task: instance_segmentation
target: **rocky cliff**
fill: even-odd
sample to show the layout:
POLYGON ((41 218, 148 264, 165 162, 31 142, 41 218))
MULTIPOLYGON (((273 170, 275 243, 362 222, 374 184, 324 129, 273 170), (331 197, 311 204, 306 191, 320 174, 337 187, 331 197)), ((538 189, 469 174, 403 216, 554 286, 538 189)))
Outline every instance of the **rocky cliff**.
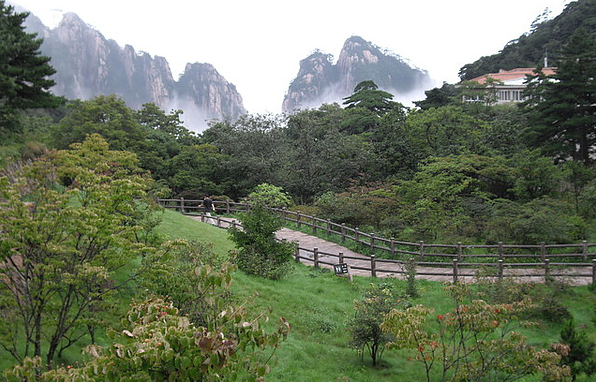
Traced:
POLYGON ((46 28, 39 19, 32 15, 27 18, 27 28, 45 39, 41 49, 43 54, 52 57, 51 65, 58 71, 54 78, 56 85, 52 90, 55 94, 64 96, 70 99, 89 99, 95 96, 115 94, 122 98, 130 108, 140 108, 142 104, 152 102, 167 112, 174 108, 184 110, 183 118, 187 127, 192 130, 202 130, 209 119, 235 118, 246 112, 241 96, 234 85, 228 82, 212 65, 203 63, 188 64, 185 71, 178 81, 174 80, 167 60, 163 57, 150 55, 143 52, 137 52, 130 44, 122 48, 114 40, 108 40, 98 31, 90 27, 74 13, 66 13, 57 27, 53 29, 46 28))
POLYGON ((284 99, 282 107, 284 111, 290 111, 300 108, 316 107, 323 103, 337 102, 341 103, 343 98, 353 93, 354 87, 360 82, 366 80, 372 80, 382 89, 391 93, 399 100, 399 96, 428 86, 431 81, 427 72, 410 66, 399 56, 383 51, 378 47, 358 36, 353 36, 346 40, 340 53, 337 63, 334 64, 332 55, 317 51, 301 61, 298 75, 291 83, 284 99))

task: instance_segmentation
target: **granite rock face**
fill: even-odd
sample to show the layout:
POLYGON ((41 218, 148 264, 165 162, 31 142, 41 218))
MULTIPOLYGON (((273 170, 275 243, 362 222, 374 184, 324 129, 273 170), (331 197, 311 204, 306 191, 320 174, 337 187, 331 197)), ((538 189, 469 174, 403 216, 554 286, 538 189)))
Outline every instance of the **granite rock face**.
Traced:
POLYGON ((51 64, 57 71, 53 79, 57 82, 52 92, 70 99, 88 100, 95 96, 115 94, 123 99, 130 108, 138 109, 145 103, 154 103, 166 112, 176 108, 184 111, 183 117, 189 129, 196 130, 203 128, 208 120, 229 118, 233 120, 246 113, 241 96, 234 85, 228 82, 212 65, 205 63, 188 64, 178 81, 174 80, 172 73, 166 58, 158 56, 153 57, 146 52, 136 52, 132 46, 128 45, 121 47, 113 40, 108 40, 98 31, 89 26, 74 13, 66 13, 56 28, 52 29, 46 28, 36 16, 30 15, 27 19, 27 28, 45 40, 41 48, 42 54, 52 57, 51 64))
POLYGON ((408 93, 426 86, 432 81, 427 72, 411 66, 399 56, 385 51, 357 36, 353 36, 346 40, 335 65, 332 56, 317 50, 308 57, 300 61, 299 73, 290 85, 283 102, 282 109, 287 112, 297 109, 315 107, 323 103, 337 102, 341 103, 343 98, 353 93, 354 88, 360 81, 373 80, 380 88, 397 96, 408 93))

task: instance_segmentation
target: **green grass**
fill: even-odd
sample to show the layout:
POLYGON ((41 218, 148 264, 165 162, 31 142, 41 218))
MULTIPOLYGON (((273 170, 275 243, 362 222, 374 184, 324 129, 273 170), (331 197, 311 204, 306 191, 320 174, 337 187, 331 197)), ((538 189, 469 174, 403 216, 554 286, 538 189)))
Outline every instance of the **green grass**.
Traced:
MULTIPOLYGON (((350 339, 347 330, 348 321, 353 317, 353 302, 360 298, 362 291, 371 283, 388 282, 388 280, 354 276, 354 282, 336 276, 328 271, 316 269, 297 263, 292 274, 280 281, 265 280, 239 272, 235 273, 233 290, 239 300, 247 299, 254 294, 259 294, 254 300, 254 309, 258 311, 271 308, 269 316, 272 323, 277 323, 280 317, 284 317, 293 327, 288 339, 277 351, 278 362, 268 377, 267 381, 299 381, 318 382, 337 381, 364 382, 369 381, 380 382, 401 380, 406 381, 418 381, 424 378, 422 366, 415 362, 407 361, 412 352, 386 350, 380 366, 373 368, 367 353, 362 360, 355 350, 347 346, 350 339)), ((170 231, 178 237, 183 237, 187 233, 198 239, 213 242, 215 251, 222 253, 232 248, 225 231, 191 219, 174 212, 165 215, 164 223, 160 228, 165 235, 170 231)), ((593 323, 596 298, 586 287, 569 287, 560 296, 562 303, 570 310, 581 330, 588 331, 592 339, 596 339, 596 330, 593 323)), ((441 283, 419 280, 417 286, 421 297, 410 302, 434 308, 437 313, 448 312, 453 306, 451 300, 447 297, 441 283)), ((540 322, 537 327, 524 330, 531 344, 547 347, 558 340, 562 323, 540 322)), ((397 291, 403 293, 406 287, 405 281, 390 279, 397 291)), ((578 378, 578 382, 590 379, 578 378)), ((536 379, 526 378, 528 382, 536 379)))

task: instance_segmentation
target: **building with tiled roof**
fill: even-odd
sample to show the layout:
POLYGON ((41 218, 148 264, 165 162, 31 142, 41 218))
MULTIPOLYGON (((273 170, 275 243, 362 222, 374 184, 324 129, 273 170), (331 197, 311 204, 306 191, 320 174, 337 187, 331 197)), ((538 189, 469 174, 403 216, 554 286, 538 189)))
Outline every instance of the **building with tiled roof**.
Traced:
MULTIPOLYGON (((498 104, 512 102, 519 102, 523 100, 523 92, 526 86, 525 82, 528 75, 532 76, 536 75, 535 68, 517 68, 509 70, 501 70, 497 73, 490 73, 471 79, 470 82, 476 82, 480 84, 485 85, 491 80, 495 82, 491 85, 491 89, 495 91, 496 101, 498 104)), ((556 72, 556 68, 550 67, 542 68, 542 72, 547 76, 553 76, 556 72)))

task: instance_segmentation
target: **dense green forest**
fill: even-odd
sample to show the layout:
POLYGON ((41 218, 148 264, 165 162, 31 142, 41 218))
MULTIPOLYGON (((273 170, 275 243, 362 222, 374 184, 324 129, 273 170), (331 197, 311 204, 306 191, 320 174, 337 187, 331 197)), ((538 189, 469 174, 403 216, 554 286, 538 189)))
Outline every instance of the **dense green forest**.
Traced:
MULTIPOLYGON (((43 368, 49 370, 42 380, 66 380, 101 375, 126 381, 147 380, 198 380, 219 380, 222 375, 258 380, 268 373, 270 355, 288 335, 289 325, 284 319, 276 325, 264 324, 266 316, 233 299, 230 290, 237 264, 235 256, 212 251, 208 244, 168 238, 158 232, 162 214, 155 203, 156 196, 201 199, 206 193, 216 200, 241 200, 265 185, 277 186, 289 196, 289 207, 382 235, 408 241, 525 244, 595 241, 596 172, 594 151, 596 147, 596 44, 590 28, 575 28, 556 50, 558 72, 550 79, 538 73, 528 80, 527 100, 519 104, 496 105, 490 87, 481 90, 477 102, 464 102, 466 92, 479 90, 451 83, 429 91, 413 108, 403 106, 371 81, 362 81, 342 104, 328 104, 286 115, 246 115, 237 120, 212 121, 208 129, 197 135, 184 126, 180 118, 182 111, 165 112, 150 103, 135 111, 116 96, 99 96, 87 101, 61 99, 50 95, 52 69, 50 59, 39 55, 41 41, 21 27, 26 14, 19 14, 0 0, 0 35, 0 63, 0 253, 2 257, 0 307, 0 347, 20 364, 5 376, 9 380, 37 380, 43 368), (75 371, 55 365, 83 341, 94 360, 75 371), (126 324, 114 325, 113 318, 123 316, 126 324), (118 333, 105 329, 117 325, 118 333)), ((393 302, 384 288, 370 290, 356 307, 364 321, 391 312, 395 313, 383 325, 397 348, 414 344, 402 327, 416 329, 418 318, 431 314, 426 309, 413 310, 402 316, 385 306, 367 305, 366 300, 393 302)), ((507 300, 481 306, 464 293, 455 291, 456 305, 464 299, 486 328, 510 321, 501 314, 510 311, 507 300)), ((546 368, 531 365, 531 359, 516 360, 534 373, 559 373, 558 356, 538 350, 546 368)), ((592 0, 571 3, 563 14, 589 19, 592 0)), ((504 344, 518 347, 514 354, 527 354, 524 341, 504 344)), ((552 21, 538 25, 529 37, 540 34, 552 21)), ((566 334, 578 341, 571 323, 566 334)), ((252 253, 239 251, 245 264, 252 253)), ((429 337, 417 345, 435 346, 429 337)), ((593 373, 592 364, 576 372, 593 373)), ((529 308, 520 297, 519 309, 529 308)), ((553 297, 547 305, 557 307, 553 297)))

